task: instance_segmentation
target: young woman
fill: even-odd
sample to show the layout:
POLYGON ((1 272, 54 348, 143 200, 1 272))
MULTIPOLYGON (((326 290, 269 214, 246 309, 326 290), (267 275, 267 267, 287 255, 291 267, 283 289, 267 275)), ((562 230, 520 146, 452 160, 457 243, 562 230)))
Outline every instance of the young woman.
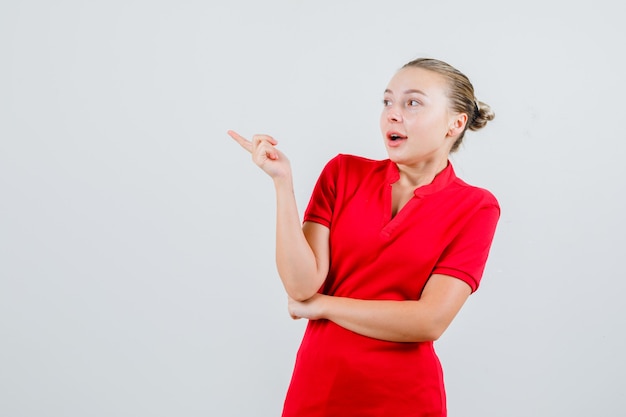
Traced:
POLYGON ((284 406, 283 417, 446 416, 446 401, 441 367, 432 344, 441 336, 471 293, 477 289, 482 275, 500 212, 497 200, 486 190, 468 185, 456 176, 448 158, 458 147, 467 129, 478 130, 494 117, 489 107, 475 98, 472 84, 462 73, 441 60, 417 59, 406 64, 393 77, 384 93, 380 125, 389 159, 379 161, 339 154, 326 165, 316 185, 301 225, 295 202, 289 160, 276 147, 277 141, 268 135, 254 135, 251 141, 230 130, 229 135, 251 154, 254 162, 273 179, 277 200, 276 258, 278 271, 289 298, 289 312, 294 319, 305 318, 309 320, 297 357, 294 371, 284 406))

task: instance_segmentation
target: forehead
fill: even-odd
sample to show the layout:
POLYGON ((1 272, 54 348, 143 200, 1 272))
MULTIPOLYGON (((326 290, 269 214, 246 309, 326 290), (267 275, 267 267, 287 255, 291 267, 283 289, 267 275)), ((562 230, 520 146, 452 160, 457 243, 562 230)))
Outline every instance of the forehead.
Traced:
POLYGON ((394 94, 400 94, 405 91, 414 90, 418 90, 422 91, 427 95, 446 95, 448 88, 447 80, 441 75, 433 71, 415 67, 407 67, 399 70, 391 79, 388 84, 387 89, 394 94))

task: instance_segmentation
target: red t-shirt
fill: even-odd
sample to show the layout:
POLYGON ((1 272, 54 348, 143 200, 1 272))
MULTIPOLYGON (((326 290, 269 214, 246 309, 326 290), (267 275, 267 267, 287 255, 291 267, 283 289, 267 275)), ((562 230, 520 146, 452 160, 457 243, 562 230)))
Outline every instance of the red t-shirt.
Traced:
MULTIPOLYGON (((320 291, 324 294, 371 300, 418 300, 430 275, 443 274, 463 280, 475 291, 479 285, 500 213, 496 198, 486 190, 471 186, 457 178, 450 163, 430 184, 415 189, 414 196, 393 218, 391 214, 391 185, 399 179, 398 167, 389 160, 377 161, 346 155, 338 155, 326 165, 314 190, 303 220, 320 223, 330 229, 330 266, 328 275, 320 291)), ((297 357, 291 382, 284 405, 283 417, 356 417, 381 416, 442 417, 447 414, 442 371, 431 342, 409 343, 388 342, 360 335, 345 329, 328 320, 309 321, 297 357)))

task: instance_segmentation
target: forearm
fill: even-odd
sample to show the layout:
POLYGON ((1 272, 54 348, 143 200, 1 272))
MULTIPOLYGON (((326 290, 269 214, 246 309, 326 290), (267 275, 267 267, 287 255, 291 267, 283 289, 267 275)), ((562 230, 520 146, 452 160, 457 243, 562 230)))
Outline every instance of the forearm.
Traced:
POLYGON ((362 335, 383 340, 398 342, 416 342, 437 340, 447 328, 471 293, 471 288, 465 282, 449 276, 434 274, 428 281, 419 300, 394 301, 390 300, 365 300, 316 294, 304 302, 289 300, 289 312, 293 318, 327 319, 349 330, 362 335))
POLYGON ((276 192, 277 206, 276 217, 276 258, 277 268, 285 289, 290 297, 296 300, 305 300, 315 294, 325 279, 326 272, 324 267, 318 261, 312 249, 303 232, 294 194, 291 176, 287 178, 275 179, 274 183, 276 192))
POLYGON ((397 342, 411 342, 432 341, 438 339, 448 325, 440 322, 420 301, 363 300, 338 297, 324 297, 321 308, 323 318, 330 320, 342 327, 362 335, 383 340, 397 342))

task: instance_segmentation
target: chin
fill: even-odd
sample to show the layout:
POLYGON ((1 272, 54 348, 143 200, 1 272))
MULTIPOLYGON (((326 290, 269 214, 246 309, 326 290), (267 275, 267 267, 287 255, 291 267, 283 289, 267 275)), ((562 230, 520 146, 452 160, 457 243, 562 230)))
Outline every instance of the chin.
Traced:
POLYGON ((397 155, 394 155, 388 152, 387 155, 389 160, 394 163, 396 164, 400 164, 401 165, 406 163, 407 161, 407 159, 397 155))
POLYGON ((391 148, 386 148, 386 152, 388 157, 392 162, 399 163, 404 160, 406 159, 397 149, 391 148))

